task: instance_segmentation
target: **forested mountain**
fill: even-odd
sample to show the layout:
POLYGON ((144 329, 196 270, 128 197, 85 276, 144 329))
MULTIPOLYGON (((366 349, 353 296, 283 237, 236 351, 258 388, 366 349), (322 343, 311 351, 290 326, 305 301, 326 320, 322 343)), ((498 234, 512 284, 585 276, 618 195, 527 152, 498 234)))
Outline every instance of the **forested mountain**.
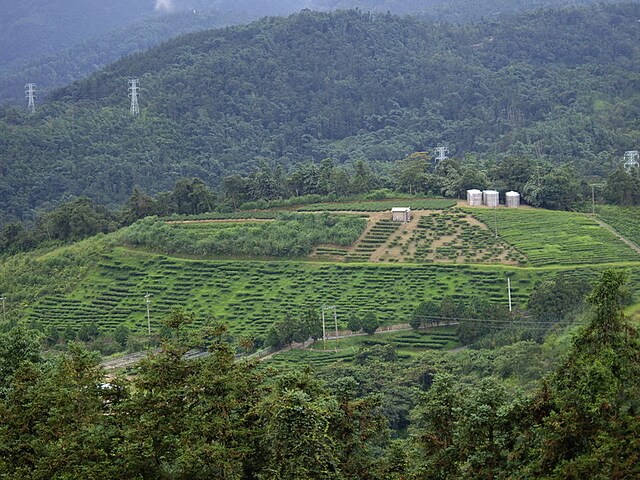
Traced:
POLYGON ((170 38, 186 33, 256 20, 258 16, 211 11, 205 12, 191 11, 154 16, 120 29, 115 30, 64 50, 33 59, 29 63, 0 73, 0 103, 10 103, 16 105, 24 105, 24 86, 26 81, 37 83, 38 97, 46 98, 47 92, 54 88, 61 87, 79 79, 83 78, 123 56, 150 48, 170 38))
POLYGON ((0 220, 29 217, 33 208, 46 206, 69 195, 87 194, 102 203, 116 204, 125 200, 136 183, 149 191, 168 190, 178 177, 197 176, 214 185, 225 173, 249 171, 264 161, 287 167, 298 162, 330 157, 340 163, 358 160, 391 161, 438 144, 448 144, 453 154, 460 158, 469 153, 498 158, 508 155, 534 156, 561 161, 578 160, 583 169, 603 174, 603 164, 640 143, 639 5, 624 5, 543 12, 466 26, 422 23, 413 19, 346 11, 331 14, 306 12, 284 19, 268 18, 249 25, 187 35, 142 54, 127 57, 87 79, 60 90, 33 115, 7 107, 0 114, 0 199, 3 209, 0 220), (132 118, 128 113, 127 81, 134 76, 141 79, 141 117, 132 118))
POLYGON ((0 0, 0 46, 0 69, 9 65, 24 62, 42 54, 54 52, 101 34, 126 25, 154 12, 154 0, 113 0, 109 1, 97 0, 26 0, 22 1, 0 0))
POLYGON ((291 14, 305 8, 321 11, 352 8, 381 13, 410 14, 422 19, 459 23, 546 8, 594 4, 597 0, 529 0, 516 2, 504 0, 407 0, 396 1, 376 0, 275 0, 258 2, 247 0, 158 0, 154 2, 150 0, 123 3, 83 2, 81 9, 76 2, 48 1, 44 6, 30 2, 13 2, 6 5, 0 0, 0 5, 5 13, 0 21, 0 103, 24 104, 23 87, 26 81, 36 83, 41 97, 45 97, 50 90, 80 79, 125 55, 146 49, 181 34, 238 23, 245 23, 267 15, 291 14))

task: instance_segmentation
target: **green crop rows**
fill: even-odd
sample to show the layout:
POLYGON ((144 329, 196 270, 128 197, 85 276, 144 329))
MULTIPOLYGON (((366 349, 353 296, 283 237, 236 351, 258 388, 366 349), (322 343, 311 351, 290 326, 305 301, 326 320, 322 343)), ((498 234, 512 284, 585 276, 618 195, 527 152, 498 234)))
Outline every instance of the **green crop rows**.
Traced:
POLYGON ((388 333, 371 336, 361 336, 342 339, 338 341, 327 341, 325 350, 321 341, 313 345, 312 349, 300 350, 292 350, 275 355, 268 360, 268 365, 280 368, 290 368, 298 365, 309 365, 315 368, 322 368, 337 362, 352 362, 359 349, 380 345, 390 345, 395 346, 399 359, 407 359, 417 352, 427 350, 438 350, 456 347, 458 341, 455 331, 455 327, 442 327, 432 331, 407 331, 388 333))
POLYGON ((394 222, 389 219, 380 219, 365 235, 357 244, 354 250, 346 256, 346 261, 367 261, 374 252, 389 239, 392 233, 396 231, 401 224, 400 222, 394 222))
POLYGON ((633 242, 637 245, 640 245, 640 207, 627 207, 605 206, 599 206, 597 211, 600 218, 629 240, 633 242))
MULTIPOLYGON (((425 265, 353 264, 276 261, 267 262, 247 261, 186 260, 116 248, 113 252, 104 255, 92 273, 74 290, 67 294, 47 295, 30 307, 30 316, 44 324, 72 325, 78 327, 93 320, 109 330, 124 322, 142 332, 146 325, 144 295, 150 292, 152 320, 155 324, 175 306, 182 306, 196 313, 201 320, 210 315, 227 322, 234 333, 264 333, 271 324, 287 313, 302 311, 305 306, 336 305, 343 327, 349 315, 373 310, 385 324, 406 323, 417 304, 426 299, 439 300, 448 295, 464 302, 474 295, 483 296, 494 302, 506 302, 505 271, 502 267, 462 266, 433 264, 425 265)), ((523 306, 539 272, 513 268, 512 279, 514 301, 523 306)))
POLYGON ((365 201, 334 203, 321 203, 303 206, 298 209, 300 211, 340 211, 371 212, 389 211, 394 207, 408 207, 414 210, 434 210, 447 209, 456 205, 456 201, 448 199, 421 199, 401 198, 403 199, 378 201, 365 201))
POLYGON ((593 219, 581 213, 540 210, 499 208, 495 209, 469 209, 468 212, 491 228, 497 223, 497 229, 500 237, 511 244, 528 258, 530 263, 537 266, 548 265, 569 265, 609 263, 631 261, 640 261, 640 256, 610 232, 603 228, 593 219))
POLYGON ((473 263, 499 263, 503 261, 516 262, 521 264, 526 262, 526 257, 495 237, 492 231, 470 223, 467 219, 467 214, 458 212, 440 212, 427 215, 420 215, 417 228, 405 241, 401 235, 394 238, 389 245, 390 249, 400 247, 400 255, 408 261, 418 262, 433 261, 443 261, 473 263), (440 245, 433 245, 440 240, 440 245))

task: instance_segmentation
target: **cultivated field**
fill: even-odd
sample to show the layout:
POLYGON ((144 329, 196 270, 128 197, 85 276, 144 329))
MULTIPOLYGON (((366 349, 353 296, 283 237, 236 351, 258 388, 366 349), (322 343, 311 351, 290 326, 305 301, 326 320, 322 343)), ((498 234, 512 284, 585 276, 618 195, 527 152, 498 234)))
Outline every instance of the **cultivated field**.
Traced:
MULTIPOLYGON (((113 328, 124 322, 140 330, 146 326, 144 296, 148 291, 152 296, 151 312, 155 322, 176 306, 183 306, 196 312, 202 322, 208 314, 228 322, 235 333, 264 333, 269 326, 285 314, 303 310, 305 306, 336 305, 343 327, 349 315, 372 311, 376 312, 382 322, 389 324, 407 322, 414 308, 423 300, 440 299, 448 295, 463 301, 475 295, 483 295, 495 302, 506 302, 505 268, 435 265, 395 265, 320 263, 285 261, 262 262, 246 261, 187 260, 117 248, 104 256, 91 274, 72 293, 45 296, 31 308, 31 317, 45 324, 70 324, 79 326, 94 320, 103 327, 113 328)), ((538 276, 536 272, 512 270, 515 303, 523 305, 534 281, 538 276)))
MULTIPOLYGON (((507 304, 506 276, 511 276, 514 304, 525 309, 529 293, 538 279, 561 272, 591 281, 610 263, 629 271, 631 291, 640 292, 640 255, 591 218, 581 214, 528 209, 453 209, 421 211, 409 225, 392 222, 387 212, 370 212, 368 221, 360 214, 340 215, 302 214, 310 220, 288 220, 283 223, 289 229, 283 234, 278 232, 280 217, 274 222, 237 222, 170 224, 150 221, 156 230, 149 237, 155 248, 133 248, 123 242, 123 233, 86 243, 102 254, 83 252, 82 244, 26 260, 32 273, 11 283, 14 269, 3 267, 7 277, 0 285, 10 298, 21 298, 30 318, 46 325, 79 327, 94 320, 102 327, 110 330, 123 323, 142 333, 146 327, 144 294, 151 294, 151 315, 154 328, 177 305, 197 313, 198 327, 211 317, 228 323, 233 334, 262 334, 286 313, 296 314, 310 307, 318 309, 323 305, 336 305, 342 328, 350 315, 374 311, 383 324, 406 323, 419 302, 452 296, 456 301, 466 302, 476 295, 501 304, 507 304), (306 253, 315 245, 312 259, 251 259, 250 252, 270 252, 272 239, 283 239, 282 253, 303 238, 306 253), (231 249, 238 237, 245 238, 243 259, 226 259, 188 249, 198 245, 215 245, 221 237, 231 249), (171 238, 186 239, 184 254, 162 252, 164 242, 171 238), (46 284, 56 278, 65 278, 72 268, 74 273, 67 284, 46 284), (342 237, 343 245, 319 243, 342 237), (285 234, 301 224, 295 235, 285 234), (495 237, 494 228, 497 223, 499 238, 495 237), (82 262, 73 260, 82 252, 82 262)), ((138 226, 138 235, 147 234, 138 226)))
POLYGON ((605 222, 629 240, 640 246, 640 207, 627 207, 605 206, 599 206, 597 210, 597 215, 605 222))
POLYGON ((454 210, 447 210, 440 212, 416 212, 416 218, 407 224, 401 226, 391 240, 380 249, 375 259, 381 261, 396 262, 400 261, 411 262, 474 263, 526 264, 526 257, 494 234, 487 226, 465 213, 454 210))
POLYGON ((277 354, 267 361, 265 365, 287 368, 302 364, 311 366, 315 368, 321 368, 337 362, 353 362, 361 348, 371 347, 377 345, 390 345, 395 347, 399 360, 412 358, 416 353, 426 350, 438 350, 449 349, 459 345, 455 331, 455 327, 440 327, 426 331, 408 331, 353 337, 343 339, 327 341, 325 346, 321 340, 314 344, 311 348, 303 350, 292 350, 277 354))
POLYGON ((447 209, 455 206, 457 201, 449 199, 437 199, 401 198, 403 199, 372 201, 340 202, 334 203, 322 203, 307 205, 298 208, 298 211, 305 211, 309 212, 316 211, 339 211, 362 212, 376 212, 389 211, 394 207, 408 207, 414 210, 434 210, 447 209))
POLYGON ((492 229, 497 227, 498 235, 526 256, 530 264, 535 266, 554 265, 572 265, 626 262, 640 262, 640 255, 610 232, 601 226, 593 219, 583 214, 570 212, 562 212, 532 209, 505 209, 470 208, 465 210, 492 229))

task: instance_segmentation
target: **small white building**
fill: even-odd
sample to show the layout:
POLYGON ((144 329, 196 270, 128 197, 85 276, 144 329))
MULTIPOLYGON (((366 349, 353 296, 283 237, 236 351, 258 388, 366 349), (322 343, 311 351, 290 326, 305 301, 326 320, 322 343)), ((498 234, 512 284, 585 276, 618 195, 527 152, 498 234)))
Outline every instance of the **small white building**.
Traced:
POLYGON ((511 208, 518 208, 520 205, 520 195, 519 193, 514 191, 510 191, 505 194, 505 203, 506 207, 511 208))
POLYGON ((489 207, 495 207, 499 206, 499 194, 497 191, 493 190, 485 190, 482 192, 483 196, 483 204, 489 207))
POLYGON ((483 202, 483 198, 482 191, 477 189, 470 189, 472 190, 467 190, 467 202, 469 206, 481 206, 483 202))
POLYGON ((391 209, 392 213, 392 220, 395 222, 400 222, 407 223, 411 221, 412 217, 412 213, 409 207, 395 207, 391 209))

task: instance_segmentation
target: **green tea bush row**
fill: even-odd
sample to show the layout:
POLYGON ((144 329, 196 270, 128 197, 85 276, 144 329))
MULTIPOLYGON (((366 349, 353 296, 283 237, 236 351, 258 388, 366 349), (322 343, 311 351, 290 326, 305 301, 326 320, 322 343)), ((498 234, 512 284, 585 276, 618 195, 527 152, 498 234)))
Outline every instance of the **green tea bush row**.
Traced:
POLYGON ((451 208, 456 205, 456 201, 448 199, 433 199, 401 198, 403 199, 376 201, 366 201, 335 203, 321 203, 304 206, 299 208, 298 211, 342 211, 365 212, 372 212, 389 211, 394 207, 408 207, 414 210, 438 210, 451 208))
POLYGON ((637 245, 640 245, 640 207, 599 206, 597 212, 598 216, 605 222, 629 240, 633 242, 637 245))
POLYGON ((640 261, 640 255, 587 215, 579 213, 543 210, 499 208, 495 211, 490 209, 469 209, 475 217, 494 229, 496 222, 499 236, 525 254, 532 265, 571 265, 608 263, 630 261, 640 261))

